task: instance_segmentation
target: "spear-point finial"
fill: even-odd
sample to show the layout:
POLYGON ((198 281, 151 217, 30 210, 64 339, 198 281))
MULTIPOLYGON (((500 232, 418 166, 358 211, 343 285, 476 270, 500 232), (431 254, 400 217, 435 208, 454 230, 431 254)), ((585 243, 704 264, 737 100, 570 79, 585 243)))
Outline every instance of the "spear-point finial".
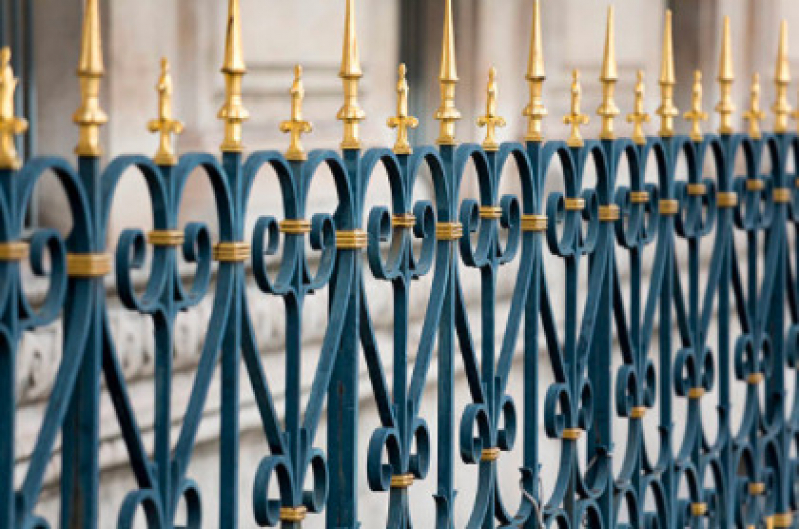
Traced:
POLYGON ((218 113, 218 119, 225 121, 225 135, 220 149, 224 152, 243 152, 242 133, 242 123, 249 119, 249 113, 243 105, 242 94, 242 80, 247 71, 243 56, 240 4, 240 0, 229 0, 224 62, 221 70, 225 78, 225 101, 218 113))
POLYGON ((715 108, 720 117, 719 134, 731 134, 735 131, 732 125, 732 116, 736 109, 732 99, 732 86, 734 79, 730 26, 730 19, 725 15, 723 23, 722 43, 717 81, 718 81, 720 90, 720 99, 715 108))
POLYGON ((588 115, 581 113, 581 98, 582 92, 579 79, 580 75, 578 70, 574 69, 572 74, 573 78, 571 89, 571 108, 570 113, 563 117, 564 124, 570 125, 571 129, 567 141, 567 145, 571 147, 582 147, 584 143, 580 130, 580 126, 588 124, 590 119, 588 115))
POLYGON ((173 94, 173 86, 169 63, 167 58, 161 58, 161 74, 156 88, 158 95, 158 118, 150 121, 147 128, 151 132, 160 134, 159 147, 154 159, 157 164, 163 166, 174 166, 177 160, 172 139, 173 134, 177 135, 182 133, 184 129, 183 123, 173 118, 172 98, 173 94))
POLYGON ((636 144, 643 145, 646 143, 646 136, 642 125, 651 121, 650 115, 646 112, 644 104, 645 89, 644 82, 644 70, 638 70, 637 75, 637 82, 635 86, 634 107, 634 111, 627 116, 627 122, 632 123, 633 127, 632 139, 636 144))
POLYGON ((766 117, 766 113, 761 109, 760 100, 761 94, 760 77, 758 73, 754 73, 750 90, 750 102, 748 110, 743 113, 743 118, 748 121, 749 126, 748 129, 749 136, 754 139, 760 139, 762 136, 760 124, 766 117))
POLYGON ((542 121, 548 113, 543 103, 542 96, 543 83, 546 78, 543 55, 540 7, 540 0, 533 0, 533 11, 530 50, 526 78, 529 84, 530 96, 529 102, 522 114, 528 117, 528 125, 525 140, 529 142, 541 142, 544 138, 542 130, 542 121))
POLYGON ((408 100, 409 88, 406 77, 406 66, 403 62, 398 69, 397 98, 397 115, 388 119, 387 124, 391 129, 397 129, 397 138, 394 147, 394 153, 400 155, 408 155, 412 153, 412 149, 409 141, 408 130, 418 128, 419 122, 417 118, 409 115, 408 104, 408 100))
POLYGON ((608 6, 607 23, 605 44, 602 69, 600 79, 602 86, 602 102, 597 110, 597 114, 601 117, 601 125, 600 138, 604 140, 611 140, 615 139, 614 124, 614 119, 620 112, 615 102, 614 98, 615 86, 618 79, 618 72, 615 54, 614 15, 614 11, 613 6, 608 6))
POLYGON ((339 76, 342 80, 345 100, 336 118, 344 123, 344 136, 340 147, 345 150, 353 150, 362 148, 359 136, 359 123, 364 120, 366 116, 358 101, 359 80, 363 75, 360 63, 357 40, 355 11, 354 0, 346 0, 346 14, 342 61, 339 76))
POLYGON ((708 114, 703 111, 702 104, 703 91, 702 84, 702 74, 700 70, 695 70, 694 75, 694 82, 692 92, 692 109, 684 114, 684 118, 692 124, 690 135, 691 139, 696 142, 701 142, 703 138, 701 127, 701 122, 708 120, 708 114))
POLYGON ((75 151, 78 156, 85 156, 98 157, 101 153, 99 134, 100 127, 108 121, 106 113, 101 109, 99 97, 101 80, 104 73, 102 50, 100 15, 98 0, 85 0, 80 59, 77 73, 80 81, 81 99, 81 105, 73 116, 73 122, 79 126, 79 140, 75 151))
POLYGON ((672 13, 670 9, 666 11, 664 30, 661 69, 659 82, 661 89, 661 105, 656 112, 661 117, 661 126, 659 132, 660 137, 670 137, 674 135, 674 119, 679 115, 679 111, 674 104, 674 87, 676 83, 673 50, 672 27, 672 13))
POLYGON ((445 8, 441 63, 439 76, 441 96, 441 105, 435 115, 435 119, 440 121, 440 137, 436 140, 439 145, 452 145, 456 144, 455 133, 455 122, 461 118, 461 114, 455 106, 455 89, 458 79, 456 64, 453 20, 452 9, 452 0, 445 0, 445 8))
POLYGON ((295 77, 290 89, 291 101, 291 116, 289 120, 283 121, 280 125, 281 132, 290 134, 290 143, 286 153, 286 158, 291 161, 302 161, 307 159, 307 155, 302 145, 301 140, 302 134, 312 132, 312 123, 303 119, 302 105, 305 93, 302 77, 303 71, 301 65, 295 65, 295 77))
POLYGON ((774 82, 776 89, 776 99, 772 109, 775 115, 775 120, 774 131, 778 133, 784 133, 788 131, 788 118, 792 110, 788 100, 787 92, 791 81, 790 69, 788 55, 788 46, 787 21, 783 19, 780 28, 778 51, 774 82))
POLYGON ((18 81, 14 74, 11 64, 11 52, 9 47, 3 47, 0 51, 0 169, 7 170, 17 170, 21 164, 15 145, 15 135, 24 133, 28 128, 27 120, 15 116, 15 106, 14 96, 18 81))
POLYGON ((496 138, 496 131, 497 127, 506 127, 506 120, 502 117, 498 115, 497 107, 498 89, 496 80, 497 72, 496 68, 492 66, 489 71, 487 90, 486 110, 486 114, 477 120, 478 127, 486 127, 486 136, 481 146, 487 151, 497 151, 500 145, 496 138))

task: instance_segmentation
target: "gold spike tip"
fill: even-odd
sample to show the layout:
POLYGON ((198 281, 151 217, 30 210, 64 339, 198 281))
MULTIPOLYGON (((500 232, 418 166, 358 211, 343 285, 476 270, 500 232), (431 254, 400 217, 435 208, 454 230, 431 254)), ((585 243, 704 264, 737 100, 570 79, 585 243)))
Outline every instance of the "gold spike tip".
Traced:
POLYGON ((243 56, 240 4, 240 0, 229 0, 224 62, 221 71, 225 78, 225 100, 217 115, 218 119, 224 121, 225 127, 224 138, 220 148, 224 152, 242 152, 244 148, 242 141, 242 123, 249 119, 249 113, 243 105, 242 92, 242 80, 247 71, 243 56))
POLYGON ((672 11, 667 9, 664 24, 663 43, 661 67, 659 82, 661 89, 661 104, 656 113, 661 119, 661 126, 658 134, 662 137, 670 137, 674 135, 674 119, 679 115, 679 111, 674 104, 674 87, 676 83, 673 50, 672 25, 672 11))
POLYGON ((395 154, 402 155, 407 155, 412 154, 412 149, 409 141, 408 130, 418 128, 419 122, 417 118, 409 115, 408 102, 409 88, 406 77, 407 70, 404 63, 398 67, 397 100, 397 115, 388 119, 387 122, 388 127, 397 130, 397 138, 393 149, 395 154))
POLYGON ((498 89, 496 80, 497 74, 496 68, 492 66, 489 71, 487 90, 486 110, 486 114, 477 120, 477 126, 486 128, 486 135, 482 144, 483 150, 493 152, 499 150, 500 145, 496 137, 496 129, 499 127, 505 127, 507 123, 505 119, 498 115, 497 109, 498 89))
POLYGON ((589 116, 581 113, 581 100, 582 92, 579 79, 580 75, 579 71, 575 69, 572 74, 573 78, 571 89, 571 108, 570 113, 563 118, 564 124, 570 125, 571 129, 567 141, 567 145, 571 147, 581 147, 585 144, 580 131, 580 127, 589 123, 589 116))
POLYGON ((734 130, 732 123, 732 116, 736 109, 732 97, 732 85, 734 81, 734 76, 730 26, 730 18, 725 15, 723 25, 722 42, 719 65, 719 70, 717 79, 720 91, 720 99, 715 108, 720 117, 719 134, 732 134, 734 130))
POLYGON ((183 123, 173 118, 172 98, 173 94, 173 86, 169 63, 167 58, 161 58, 161 74, 156 87, 158 95, 158 118, 150 121, 147 128, 151 132, 160 134, 159 147, 154 159, 157 164, 163 166, 172 166, 176 164, 177 160, 173 144, 172 135, 180 135, 184 129, 183 123))
POLYGON ((607 27, 602 69, 600 79, 602 86, 602 102, 597 110, 597 114, 601 117, 601 125, 600 138, 604 140, 612 140, 616 138, 614 130, 614 119, 621 112, 614 101, 615 86, 618 79, 618 71, 615 54, 614 15, 613 6, 609 6, 607 17, 607 27))
POLYGON ((344 128, 344 135, 341 145, 342 150, 356 150, 361 148, 361 142, 359 136, 359 123, 364 120, 366 116, 358 101, 359 81, 363 74, 360 63, 357 41, 356 24, 354 0, 347 0, 342 61, 339 76, 342 80, 344 91, 344 103, 337 115, 337 119, 343 122, 344 128))
POLYGON ((441 95, 441 104, 435 115, 435 119, 440 121, 440 133, 436 143, 440 145, 456 145, 455 130, 455 122, 461 118, 461 114, 455 106, 455 90, 458 80, 456 64, 453 21, 451 0, 446 0, 445 7, 444 25, 442 45, 442 53, 439 79, 441 95))
POLYGON ((307 155, 302 145, 301 139, 303 134, 312 132, 313 128, 311 123, 303 119, 302 105, 305 93, 302 77, 303 71, 301 65, 296 65, 294 70, 295 74, 294 80, 290 89, 291 101, 291 119, 281 122, 280 127, 281 132, 290 134, 290 142, 289 147, 286 152, 286 158, 291 161, 302 161, 307 160, 307 155))
POLYGON ((11 64, 11 52, 9 47, 3 47, 0 51, 0 170, 16 170, 20 168, 21 162, 16 150, 15 135, 24 133, 28 128, 27 120, 15 116, 15 104, 14 96, 18 81, 14 74, 11 64))
POLYGON ((540 8, 540 0, 534 0, 529 60, 526 78, 528 82, 530 94, 529 102, 522 114, 528 118, 528 125, 525 140, 529 142, 541 142, 545 139, 542 130, 542 122, 548 113, 543 103, 542 95, 544 82, 546 78, 543 55, 540 8))
POLYGON ((748 110, 743 113, 743 117, 748 123, 748 133, 751 138, 756 139, 760 139, 762 135, 760 124, 766 117, 766 113, 761 109, 760 100, 761 89, 760 82, 760 77, 758 73, 753 74, 752 83, 750 90, 750 102, 748 110))
POLYGON ((701 71, 697 70, 694 73, 694 81, 692 93, 692 106, 691 110, 685 113, 684 118, 692 124, 690 135, 691 139, 696 142, 701 142, 703 138, 701 127, 701 122, 708 120, 708 114, 703 111, 702 104, 703 91, 702 84, 702 76, 701 71))
POLYGON ((77 74, 80 81, 81 105, 73 116, 73 122, 79 126, 79 140, 75 151, 78 156, 99 157, 102 153, 100 145, 99 130, 108 120, 106 113, 101 109, 99 97, 101 80, 104 73, 100 24, 99 0, 85 0, 80 59, 77 74))
POLYGON ((775 81, 776 95, 775 102, 772 108, 775 118, 774 132, 778 133, 784 133, 788 131, 788 118, 792 110, 788 100, 787 92, 791 81, 788 53, 787 21, 783 20, 780 27, 777 61, 776 65, 774 83, 775 81))
POLYGON ((650 122, 651 118, 649 114, 645 112, 645 103, 644 99, 645 93, 644 78, 644 74, 643 70, 638 70, 637 75, 637 82, 635 86, 635 90, 634 111, 627 116, 627 122, 632 123, 633 127, 632 140, 639 145, 644 145, 646 142, 646 137, 642 124, 650 122))

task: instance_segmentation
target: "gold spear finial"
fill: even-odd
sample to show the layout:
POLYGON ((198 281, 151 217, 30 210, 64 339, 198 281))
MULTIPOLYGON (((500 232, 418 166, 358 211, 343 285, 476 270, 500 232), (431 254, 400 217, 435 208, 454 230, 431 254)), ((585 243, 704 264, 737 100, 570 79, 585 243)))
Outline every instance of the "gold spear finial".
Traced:
POLYGON ((674 119, 679 115, 679 111, 674 104, 674 87, 676 83, 673 50, 672 27, 672 14, 671 10, 667 10, 665 20, 664 30, 661 69, 659 82, 661 89, 661 105, 656 112, 661 117, 661 126, 659 132, 660 137, 670 137, 674 135, 674 119))
POLYGON ((645 109, 644 100, 645 93, 644 78, 644 70, 638 70, 637 75, 637 82, 634 91, 634 110, 631 114, 627 115, 627 122, 633 124, 632 140, 637 144, 642 145, 646 144, 646 137, 642 124, 650 122, 651 118, 645 109))
POLYGON ((15 116, 15 103, 14 98, 18 80, 15 76, 11 64, 11 51, 9 47, 3 47, 0 51, 0 169, 7 170, 16 170, 22 165, 16 150, 15 135, 24 133, 28 128, 27 120, 15 116))
POLYGON ((540 8, 540 0, 534 0, 530 49, 526 78, 529 84, 530 96, 529 102, 522 114, 528 118, 528 125, 525 140, 529 142, 541 142, 544 138, 542 130, 542 121, 548 113, 543 103, 542 97, 543 83, 546 78, 543 55, 540 8))
POLYGON ((101 80, 104 73, 100 24, 100 16, 98 0, 85 0, 80 59, 77 73, 80 81, 81 99, 81 105, 73 116, 73 122, 79 126, 79 140, 75 151, 77 155, 97 157, 101 155, 101 150, 99 136, 100 127, 108 121, 106 113, 101 109, 99 97, 101 80))
POLYGON ((242 93, 242 78, 248 72, 243 57, 240 5, 240 0, 229 0, 224 62, 221 71, 225 78, 225 101, 218 113, 218 119, 223 120, 225 124, 224 139, 220 149, 224 152, 243 152, 242 135, 242 123, 250 118, 249 113, 243 104, 242 93))
POLYGON ((703 111, 702 104, 703 91, 702 84, 702 74, 700 70, 695 70, 694 75, 694 82, 692 92, 692 109, 684 114, 684 119, 692 123, 690 135, 692 141, 701 142, 703 138, 701 127, 701 122, 708 120, 708 114, 703 111))
POLYGON ((403 62, 398 69, 397 98, 397 115, 388 119, 386 124, 393 129, 397 129, 397 138, 394 147, 394 153, 400 155, 408 155, 412 153, 412 149, 409 141, 408 130, 418 128, 419 122, 417 118, 409 115, 408 104, 408 100, 409 88, 406 77, 406 66, 403 62))
POLYGON ((732 99, 732 86, 734 79, 730 26, 730 20, 728 16, 724 16, 723 27, 722 43, 718 75, 717 80, 719 84, 720 92, 720 99, 715 108, 720 117, 719 134, 732 134, 734 131, 732 124, 732 115, 736 109, 732 99))
POLYGON ((602 102, 597 110, 597 114, 601 117, 601 125, 600 138, 604 140, 611 140, 615 139, 614 126, 614 119, 620 112, 615 102, 614 98, 615 86, 618 79, 618 74, 615 54, 614 15, 614 10, 612 5, 608 7, 606 37, 601 75, 600 80, 602 84, 602 102))
POLYGON ((160 133, 159 147, 154 159, 157 164, 163 166, 170 166, 175 165, 177 158, 175 154, 172 138, 173 134, 178 135, 182 133, 184 129, 183 123, 173 118, 172 98, 173 92, 173 86, 169 63, 167 58, 161 58, 161 74, 156 88, 158 95, 159 118, 151 120, 148 124, 148 130, 153 133, 160 133))
POLYGON ((788 131, 788 118, 792 110, 788 100, 787 92, 791 81, 790 69, 788 57, 788 48, 787 21, 783 20, 781 24, 780 30, 777 61, 774 80, 776 89, 776 99, 772 109, 775 115, 775 120, 774 131, 778 133, 784 133, 788 131))
POLYGON ((366 116, 358 101, 359 80, 363 75, 360 63, 357 41, 355 9, 354 0, 346 0, 346 14, 342 61, 339 76, 342 80, 343 84, 345 100, 336 118, 344 123, 344 137, 340 147, 345 150, 361 149, 359 134, 359 123, 364 120, 366 116))
POLYGON ((498 115, 497 107, 498 89, 496 80, 497 72, 496 68, 492 66, 489 71, 487 90, 486 110, 486 114, 477 120, 477 126, 486 128, 486 135, 481 147, 486 151, 498 151, 500 145, 496 138, 496 131, 497 127, 506 127, 506 120, 502 117, 498 115))
POLYGON ((436 144, 443 145, 452 145, 456 144, 455 133, 455 122, 461 118, 461 114, 455 106, 455 89, 458 79, 456 64, 453 21, 451 0, 445 0, 445 8, 441 63, 439 76, 441 96, 441 105, 435 115, 435 119, 440 121, 440 134, 436 144))
POLYGON ((301 139, 302 134, 312 132, 312 126, 311 122, 304 120, 303 117, 302 106, 305 93, 302 77, 303 71, 301 65, 296 65, 294 80, 290 89, 291 101, 291 116, 289 120, 283 121, 280 125, 281 132, 290 134, 290 143, 286 153, 286 159, 293 161, 302 161, 307 160, 307 155, 302 145, 301 139))
POLYGON ((766 118, 766 113, 761 109, 760 100, 761 89, 760 82, 760 77, 758 73, 753 74, 752 83, 750 90, 750 102, 749 109, 743 113, 743 118, 749 122, 748 132, 751 138, 756 139, 760 139, 762 135, 761 131, 760 122, 766 118))
POLYGON ((582 147, 584 143, 580 130, 580 126, 588 124, 590 119, 588 115, 581 113, 581 96, 582 92, 579 79, 580 75, 579 70, 574 69, 572 74, 573 78, 571 89, 571 108, 570 113, 563 117, 564 124, 570 125, 571 129, 567 141, 567 145, 571 147, 582 147))

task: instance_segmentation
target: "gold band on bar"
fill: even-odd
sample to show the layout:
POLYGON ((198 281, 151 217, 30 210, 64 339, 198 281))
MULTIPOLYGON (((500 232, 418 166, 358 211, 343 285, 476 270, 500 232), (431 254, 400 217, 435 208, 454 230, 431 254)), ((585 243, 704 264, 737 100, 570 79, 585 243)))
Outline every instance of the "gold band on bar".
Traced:
POLYGON ((756 372, 757 373, 752 373, 748 375, 747 380, 748 385, 757 385, 763 382, 765 378, 764 373, 756 372))
POLYGON ((147 239, 150 244, 154 246, 167 247, 176 247, 184 243, 185 237, 184 232, 180 230, 153 230, 147 234, 147 239))
POLYGON ((8 242, 4 242, 0 243, 0 262, 17 262, 26 258, 29 253, 29 244, 21 241, 12 241, 8 242))
POLYGON ((497 206, 481 206, 479 209, 479 215, 481 219, 492 220, 497 220, 501 218, 502 212, 501 207, 497 206))
POLYGON ((599 220, 603 222, 614 222, 620 220, 620 208, 615 204, 600 206, 598 212, 599 220))
POLYGON ((391 478, 390 484, 391 488, 396 489, 406 489, 413 485, 414 480, 414 476, 410 472, 405 474, 393 475, 391 478))
POLYGON ((415 216, 411 213, 406 213, 392 216, 392 227, 396 228, 411 229, 415 226, 416 220, 415 216))
POLYGON ((696 387, 690 389, 688 393, 688 398, 693 400, 697 400, 702 398, 705 394, 705 388, 700 386, 696 387))
POLYGON ((281 233, 292 235, 303 235, 311 232, 311 225, 310 221, 303 219, 285 219, 279 223, 278 228, 281 233))
POLYGON ((679 201, 674 199, 661 199, 659 203, 659 211, 660 215, 665 216, 669 216, 678 214, 679 208, 679 201))
POLYGON ((754 192, 755 191, 761 191, 765 189, 765 181, 758 179, 746 179, 746 190, 754 192))
POLYGON ((567 428, 563 430, 562 439, 567 440, 575 441, 579 440, 582 435, 583 430, 579 428, 567 428))
POLYGON ((481 461, 488 462, 494 461, 498 460, 501 454, 501 451, 499 447, 489 447, 491 448, 486 448, 482 450, 481 457, 481 461))
POLYGON ((582 211, 585 207, 585 200, 582 198, 565 198, 565 209, 568 211, 582 211))
POLYGON ((93 254, 89 253, 86 254, 67 254, 67 273, 69 277, 82 278, 93 278, 102 277, 110 273, 111 269, 111 255, 104 253, 93 254))
POLYGON ((345 231, 336 231, 336 248, 344 250, 354 250, 366 248, 368 244, 368 237, 366 232, 362 230, 356 229, 357 230, 345 231))
POLYGON ((702 502, 703 503, 691 503, 691 515, 695 517, 705 516, 707 514, 708 508, 706 503, 702 502))
POLYGON ((644 204, 648 203, 650 197, 648 191, 630 191, 630 199, 632 204, 644 204))
POLYGON ((765 483, 761 482, 751 482, 748 486, 748 493, 753 496, 762 495, 766 492, 766 487, 765 483))
POLYGON ((521 230, 524 232, 541 232, 546 231, 548 223, 548 217, 545 215, 530 214, 532 215, 522 215, 521 222, 521 230))
POLYGON ((787 203, 791 203, 792 199, 792 194, 790 188, 774 188, 773 193, 773 198, 775 203, 779 203, 783 204, 787 203))
POLYGON ((794 182, 794 186, 798 188, 799 188, 799 177, 798 177, 796 178, 795 178, 794 182))
POLYGON ((223 262, 242 262, 247 260, 250 255, 251 248, 250 244, 243 242, 220 242, 214 247, 213 254, 214 261, 223 262))
POLYGON ((454 241, 460 239, 463 235, 463 225, 457 222, 442 222, 437 224, 436 229, 436 236, 437 240, 446 241, 454 241))
POLYGON ((300 506, 296 507, 280 507, 280 520, 284 522, 299 522, 303 521, 306 517, 307 513, 307 508, 304 506, 300 506))
POLYGON ((737 193, 728 191, 719 191, 717 194, 717 208, 730 208, 738 206, 738 197, 737 193))
POLYGON ((793 521, 793 513, 791 512, 785 513, 775 514, 772 516, 773 528, 787 528, 792 527, 793 521))
POLYGON ((631 409, 630 418, 633 419, 642 419, 645 417, 647 409, 645 406, 636 406, 631 409))
POLYGON ((699 183, 689 183, 686 187, 688 196, 703 196, 706 192, 706 188, 705 184, 699 183))

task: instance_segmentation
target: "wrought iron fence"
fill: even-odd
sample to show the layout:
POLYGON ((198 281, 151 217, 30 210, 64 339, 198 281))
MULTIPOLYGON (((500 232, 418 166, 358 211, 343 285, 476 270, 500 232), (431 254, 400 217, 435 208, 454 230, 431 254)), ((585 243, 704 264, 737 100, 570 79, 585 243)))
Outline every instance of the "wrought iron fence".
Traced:
POLYGON ((760 80, 753 80, 746 135, 733 132, 731 32, 725 20, 719 75, 719 134, 704 134, 701 76, 695 78, 691 137, 675 136, 674 73, 670 13, 664 31, 659 135, 646 137, 643 74, 638 76, 632 138, 617 138, 612 13, 610 17, 602 72, 601 139, 583 141, 580 78, 574 71, 568 141, 544 141, 542 87, 545 77, 538 1, 534 5, 529 66, 528 130, 524 144, 497 142, 496 71, 489 73, 483 146, 457 143, 456 73, 450 0, 446 0, 438 147, 410 148, 409 133, 419 122, 408 114, 408 86, 400 66, 395 147, 362 150, 358 124, 366 117, 357 97, 361 77, 352 2, 348 0, 342 71, 345 100, 338 116, 345 126, 341 152, 304 150, 300 138, 312 128, 303 115, 302 70, 297 67, 290 118, 279 127, 291 137, 288 152, 242 152, 244 62, 238 0, 230 0, 224 67, 226 98, 218 116, 226 125, 221 158, 208 154, 174 155, 173 136, 183 129, 171 112, 171 81, 166 61, 159 86, 160 114, 148 127, 162 138, 156 157, 119 156, 102 168, 99 129, 108 120, 100 105, 102 63, 98 0, 86 0, 80 68, 82 103, 74 118, 80 129, 77 167, 62 159, 37 158, 20 165, 13 140, 27 125, 14 115, 15 80, 5 48, 0 75, 0 452, 0 526, 49 527, 36 513, 46 468, 61 434, 61 526, 88 528, 98 526, 100 395, 103 380, 116 412, 137 486, 121 504, 117 525, 129 528, 138 512, 151 527, 173 527, 178 504, 185 504, 187 527, 199 527, 204 514, 198 486, 187 473, 213 374, 222 371, 218 527, 237 527, 240 503, 251 503, 252 518, 261 526, 298 527, 309 514, 336 528, 358 528, 358 483, 364 478, 374 493, 389 493, 389 527, 411 527, 409 489, 417 479, 435 482, 436 527, 453 527, 455 458, 473 466, 478 486, 467 527, 711 527, 797 526, 799 413, 792 381, 799 343, 796 255, 788 230, 799 220, 798 136, 789 130, 787 30, 782 26, 775 79, 774 132, 761 132, 760 80), (22 334, 62 318, 64 352, 29 464, 19 487, 15 486, 15 361, 22 334), (109 327, 105 277, 113 272, 124 307, 152 318, 156 348, 154 452, 146 451, 109 327), (173 336, 177 313, 194 308, 213 289, 214 305, 178 440, 170 440, 173 336), (276 408, 248 309, 247 265, 262 295, 285 301, 286 408, 283 420, 276 408), (154 231, 124 230, 112 255, 106 247, 109 209, 119 178, 128 169, 142 173, 152 204, 154 231), (22 241, 25 213, 41 176, 53 172, 66 190, 73 227, 67 238, 44 228, 22 241), (239 390, 251 384, 268 448, 255 474, 252 500, 239 497, 239 390), (364 283, 367 275, 392 285, 394 365, 388 373, 375 335, 364 283), (193 171, 204 172, 214 191, 219 240, 201 223, 177 224, 185 184, 193 171), (308 295, 328 290, 329 318, 316 365, 302 366, 302 310, 308 295), (244 223, 254 177, 267 166, 278 178, 285 218, 259 211, 252 238, 246 241, 244 223), (308 189, 322 166, 333 174, 337 204, 334 212, 306 217, 308 189), (509 512, 498 483, 519 477, 499 475, 497 460, 518 443, 523 455, 517 511, 509 512), (358 439, 360 366, 365 366, 382 425, 368 439, 358 439), (407 333, 412 280, 427 276, 432 281, 418 343, 407 333), (481 333, 473 333, 460 275, 468 268, 479 270, 481 333), (539 440, 546 436, 560 443, 559 465, 546 495, 541 487, 539 440), (497 276, 512 260, 518 263, 507 322, 496 317, 497 276), (365 211, 365 189, 380 167, 389 181, 390 203, 365 211), (28 258, 34 273, 47 277, 49 288, 42 302, 34 303, 25 296, 21 264, 28 258), (429 426, 419 414, 426 384, 436 384, 437 423, 429 426), (456 365, 465 372, 471 403, 459 410, 452 399, 456 365), (712 438, 701 402, 715 384, 717 434, 712 438), (480 200, 458 198, 467 166, 476 173, 480 200), (508 388, 511 366, 522 355, 524 391, 514 399, 508 388), (417 176, 429 171, 435 198, 413 202, 417 176), (654 447, 644 441, 643 416, 654 407, 658 412, 654 447), (740 426, 732 422, 734 382, 745 383, 740 426), (546 251, 554 255, 566 284, 547 281, 546 251), (547 362, 555 379, 539 401, 540 363, 547 362), (177 267, 179 257, 196 265, 191 285, 184 284, 177 267), (624 420, 628 443, 614 446, 612 421, 624 420), (314 372, 307 404, 300 395, 301 369, 314 372), (511 173, 519 192, 501 196, 502 174, 511 173), (328 419, 326 454, 315 436, 324 413, 328 419), (145 288, 136 289, 133 272, 147 267, 145 288), (565 301, 562 325, 552 300, 553 291, 565 301), (562 174, 559 192, 546 187, 548 174, 562 174), (368 450, 366 468, 356 468, 360 449, 368 450), (644 250, 654 253, 651 270, 644 267, 644 250), (711 249, 708 267, 702 268, 702 247, 711 249), (280 249, 277 272, 266 263, 280 249), (595 185, 584 182, 590 166, 596 173, 595 185), (686 255, 675 255, 678 240, 687 246, 686 255), (715 170, 715 180, 703 173, 708 161, 715 170), (686 402, 685 415, 674 414, 679 401, 686 402), (629 183, 617 182, 620 172, 629 172, 629 183))

